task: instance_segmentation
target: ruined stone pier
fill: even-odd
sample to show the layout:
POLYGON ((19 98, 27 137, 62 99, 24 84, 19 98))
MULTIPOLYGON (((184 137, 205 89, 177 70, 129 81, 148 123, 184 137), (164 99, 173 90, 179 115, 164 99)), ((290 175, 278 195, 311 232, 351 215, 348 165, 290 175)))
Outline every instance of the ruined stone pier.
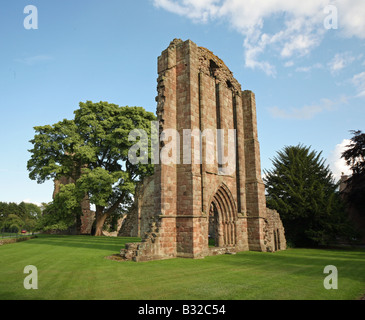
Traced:
MULTIPOLYGON (((271 251, 282 250, 286 248, 284 229, 278 212, 266 209, 265 187, 261 177, 260 150, 258 139, 255 96, 253 92, 243 89, 223 61, 208 50, 197 46, 193 41, 174 39, 158 59, 157 112, 160 134, 167 129, 175 129, 182 138, 186 129, 195 130, 202 133, 199 143, 192 142, 188 153, 177 153, 176 163, 160 163, 155 165, 155 172, 153 176, 145 180, 136 196, 136 203, 120 232, 123 236, 141 236, 143 240, 139 243, 127 244, 125 249, 121 250, 121 256, 128 260, 141 261, 179 257, 192 258, 202 258, 208 255, 228 253, 251 250, 260 251, 271 251), (213 140, 213 148, 219 152, 209 153, 212 142, 204 132, 216 132, 218 129, 226 133, 230 128, 235 130, 235 147, 232 154, 227 145, 227 139, 221 139, 216 135, 213 140), (234 171, 228 169, 219 159, 234 160, 234 171), (198 151, 201 158, 201 163, 186 163, 185 157, 193 159, 198 151), (133 225, 127 222, 133 220, 133 225)), ((161 140, 160 151, 167 141, 161 140)), ((183 139, 178 142, 182 145, 183 139)))

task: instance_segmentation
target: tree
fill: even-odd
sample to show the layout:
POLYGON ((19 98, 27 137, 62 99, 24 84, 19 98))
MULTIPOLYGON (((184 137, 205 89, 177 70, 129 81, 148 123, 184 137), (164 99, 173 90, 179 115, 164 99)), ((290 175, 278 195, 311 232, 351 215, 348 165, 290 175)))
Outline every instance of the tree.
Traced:
POLYGON ((41 208, 37 205, 32 203, 25 203, 23 202, 27 213, 27 217, 39 218, 41 216, 42 212, 41 208))
POLYGON ((20 217, 15 214, 9 214, 5 220, 4 222, 3 220, 2 228, 7 231, 14 233, 18 233, 23 227, 24 226, 24 222, 20 217))
POLYGON ((36 227, 37 221, 41 216, 42 215, 41 208, 35 204, 31 203, 27 203, 21 202, 19 206, 25 214, 23 214, 22 219, 24 223, 23 228, 29 232, 30 232, 34 231, 36 227))
MULTIPOLYGON (((135 184, 145 176, 153 173, 153 166, 150 161, 136 163, 128 158, 128 150, 137 143, 129 140, 129 133, 135 129, 143 129, 149 138, 151 134, 151 122, 156 119, 154 114, 146 111, 141 107, 121 107, 106 102, 94 103, 88 101, 84 103, 80 103, 79 108, 75 111, 73 120, 64 120, 51 126, 35 127, 36 135, 31 141, 34 147, 30 151, 32 155, 27 165, 30 178, 40 183, 50 179, 70 178, 74 182, 68 191, 69 196, 80 203, 85 196, 89 197, 90 202, 96 206, 96 236, 101 235, 103 226, 107 218, 114 212, 120 209, 121 204, 130 202, 135 189, 135 184)), ((150 159, 151 155, 150 149, 147 154, 140 154, 141 156, 150 159)), ((70 214, 75 213, 75 207, 68 207, 70 214)), ((60 211, 64 213, 65 206, 60 211)))
POLYGON ((267 195, 267 204, 269 208, 276 209, 280 214, 285 228, 287 240, 297 246, 311 246, 328 244, 340 237, 346 236, 352 232, 344 212, 344 208, 331 172, 325 164, 325 160, 321 158, 321 153, 311 151, 309 147, 299 145, 297 146, 285 146, 277 155, 273 161, 273 169, 268 171, 264 170, 265 176, 264 181, 266 185, 267 195))
POLYGON ((7 209, 7 203, 1 202, 0 202, 0 230, 4 229, 3 228, 3 223, 5 220, 8 214, 7 209))
POLYGON ((36 226, 38 230, 45 230, 43 231, 53 230, 64 231, 72 227, 76 224, 76 230, 78 226, 77 224, 82 213, 79 197, 75 196, 77 195, 75 184, 68 184, 66 185, 61 185, 60 190, 55 196, 52 202, 46 205, 42 216, 39 220, 36 226))
POLYGON ((20 204, 14 203, 8 203, 0 202, 0 230, 12 232, 17 232, 21 229, 25 229, 29 231, 34 231, 37 220, 41 217, 41 208, 34 204, 21 202, 20 204))
POLYGON ((354 135, 351 139, 351 143, 347 147, 348 149, 342 154, 342 158, 346 160, 347 165, 351 167, 352 173, 351 177, 348 178, 346 182, 346 189, 344 190, 346 194, 346 201, 356 208, 360 214, 365 214, 365 134, 360 131, 350 131, 354 135))

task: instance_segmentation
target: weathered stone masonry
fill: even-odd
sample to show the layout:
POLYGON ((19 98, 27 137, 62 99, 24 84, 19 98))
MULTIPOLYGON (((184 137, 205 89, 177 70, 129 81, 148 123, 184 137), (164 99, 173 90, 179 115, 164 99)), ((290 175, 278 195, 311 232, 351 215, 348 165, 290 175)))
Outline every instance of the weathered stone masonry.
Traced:
MULTIPOLYGON (((158 59, 157 112, 160 134, 167 129, 176 129, 182 138, 184 129, 199 130, 204 133, 206 129, 236 130, 235 163, 235 172, 224 173, 224 167, 215 158, 213 162, 205 161, 213 155, 208 153, 207 139, 202 137, 202 164, 185 164, 186 157, 194 158, 196 146, 192 140, 190 154, 181 152, 178 164, 156 164, 154 176, 148 180, 147 188, 149 196, 143 201, 141 196, 137 196, 138 203, 129 218, 138 222, 137 231, 143 238, 142 243, 129 244, 120 252, 123 258, 138 261, 179 257, 200 258, 209 255, 249 250, 262 251, 273 251, 286 249, 284 230, 278 212, 266 209, 265 188, 261 177, 260 152, 257 131, 256 108, 255 95, 250 91, 242 91, 241 86, 222 60, 206 49, 198 46, 190 40, 184 41, 175 39, 158 59), (209 246, 209 237, 214 246, 209 246)), ((224 150, 221 157, 232 160, 232 154, 223 142, 224 150)), ((167 141, 162 141, 159 148, 162 148, 167 141)), ((122 227, 121 234, 127 235, 125 231, 122 227)), ((183 151, 183 138, 180 142, 183 151)))

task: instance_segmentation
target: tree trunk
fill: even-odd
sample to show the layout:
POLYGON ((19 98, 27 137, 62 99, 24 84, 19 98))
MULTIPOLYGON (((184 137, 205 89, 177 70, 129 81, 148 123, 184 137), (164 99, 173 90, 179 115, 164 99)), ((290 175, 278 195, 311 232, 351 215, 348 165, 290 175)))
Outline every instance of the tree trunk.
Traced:
POLYGON ((105 212, 104 213, 105 207, 100 206, 96 206, 96 221, 95 232, 95 236, 102 236, 103 227, 106 220, 118 207, 120 203, 121 203, 125 196, 125 195, 122 194, 112 207, 111 207, 105 212))
POLYGON ((96 223, 95 232, 95 236, 100 236, 104 235, 102 233, 104 224, 108 216, 108 214, 106 213, 104 213, 104 207, 97 207, 96 210, 96 223))
POLYGON ((82 223, 81 221, 81 217, 78 213, 76 216, 76 234, 79 235, 81 234, 81 227, 82 223))

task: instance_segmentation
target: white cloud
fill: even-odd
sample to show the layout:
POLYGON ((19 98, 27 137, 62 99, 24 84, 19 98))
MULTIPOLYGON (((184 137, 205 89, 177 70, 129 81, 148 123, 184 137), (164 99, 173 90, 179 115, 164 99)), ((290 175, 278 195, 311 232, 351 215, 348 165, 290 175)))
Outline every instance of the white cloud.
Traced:
POLYGON ((23 200, 22 202, 27 203, 29 203, 37 205, 38 207, 42 207, 42 203, 37 202, 33 201, 30 201, 32 200, 28 198, 28 199, 23 200))
POLYGON ((327 160, 330 168, 336 181, 340 179, 342 174, 349 175, 351 175, 351 171, 350 169, 346 164, 345 160, 341 158, 343 152, 348 148, 345 148, 349 145, 351 141, 347 139, 345 139, 339 144, 337 144, 335 148, 331 152, 327 160))
POLYGON ((322 21, 319 17, 321 1, 311 1, 303 3, 282 0, 272 1, 242 1, 226 0, 222 6, 221 15, 227 16, 232 26, 244 35, 245 63, 246 67, 260 69, 270 76, 276 76, 276 68, 268 61, 261 61, 260 56, 269 48, 279 59, 289 59, 306 55, 315 47, 319 45, 324 33, 324 28, 318 28, 318 24, 322 21), (279 16, 283 18, 277 23, 281 26, 279 32, 268 33, 264 31, 264 25, 265 19, 275 19, 279 16), (308 2, 310 7, 316 7, 316 9, 307 9, 308 2))
POLYGON ((218 13, 219 7, 215 4, 221 1, 217 0, 185 0, 181 1, 161 0, 154 0, 154 6, 162 8, 168 11, 182 16, 186 16, 197 22, 207 22, 210 18, 214 18, 218 13))
POLYGON ((289 119, 305 120, 312 119, 316 115, 325 111, 333 110, 335 103, 328 99, 322 99, 319 104, 309 105, 305 106, 301 108, 291 108, 288 112, 288 110, 281 109, 277 107, 273 107, 269 108, 269 112, 274 118, 289 119))
POLYGON ((329 67, 332 74, 334 74, 343 69, 349 65, 357 59, 349 52, 345 52, 343 53, 337 53, 334 57, 328 64, 329 67))
MULTIPOLYGON (((154 0, 155 6, 182 16, 186 16, 196 22, 201 22, 205 23, 211 20, 220 20, 227 21, 231 27, 243 35, 244 39, 245 59, 246 67, 260 69, 270 76, 275 76, 276 72, 275 67, 269 61, 261 61, 260 56, 268 49, 274 52, 276 58, 285 59, 290 59, 307 55, 316 47, 320 45, 327 31, 323 23, 328 14, 323 11, 329 5, 334 5, 338 9, 339 33, 346 37, 357 37, 361 39, 365 39, 365 1, 361 0, 311 0, 303 1, 281 0, 176 0, 154 0), (269 18, 276 22, 280 31, 265 31, 265 23, 269 18)), ((337 64, 337 68, 341 68, 341 64, 337 64)))
POLYGON ((273 65, 266 61, 259 61, 258 56, 264 51, 266 46, 265 41, 262 41, 262 40, 255 45, 250 44, 247 38, 244 42, 245 54, 245 66, 253 69, 257 68, 260 69, 265 72, 268 76, 272 76, 275 77, 276 75, 276 69, 273 65))
POLYGON ((354 84, 357 89, 358 92, 357 97, 365 97, 365 72, 361 72, 361 73, 354 75, 352 79, 352 83, 354 84))
POLYGON ((38 56, 34 56, 20 59, 15 59, 16 62, 19 62, 27 65, 32 66, 39 63, 53 60, 53 57, 52 57, 48 55, 36 55, 38 56))
POLYGON ((364 20, 365 12, 365 1, 361 0, 337 0, 333 3, 338 9, 339 31, 346 37, 357 37, 361 39, 365 39, 365 18, 364 20))
POLYGON ((323 68, 323 65, 319 63, 317 63, 310 66, 304 67, 299 67, 295 69, 295 71, 300 72, 306 72, 304 73, 312 71, 314 69, 319 69, 323 68))

